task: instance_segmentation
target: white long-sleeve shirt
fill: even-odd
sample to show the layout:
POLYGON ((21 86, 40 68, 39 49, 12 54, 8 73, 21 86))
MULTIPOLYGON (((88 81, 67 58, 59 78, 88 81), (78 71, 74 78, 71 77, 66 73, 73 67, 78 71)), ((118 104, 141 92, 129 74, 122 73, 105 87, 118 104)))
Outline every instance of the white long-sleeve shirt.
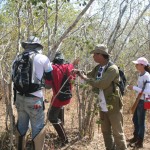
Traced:
POLYGON ((150 74, 147 72, 145 72, 144 75, 139 75, 137 83, 137 86, 133 86, 133 91, 134 89, 137 93, 136 92, 137 96, 142 90, 144 82, 148 81, 147 82, 145 88, 141 97, 142 100, 144 100, 148 98, 150 98, 150 74))

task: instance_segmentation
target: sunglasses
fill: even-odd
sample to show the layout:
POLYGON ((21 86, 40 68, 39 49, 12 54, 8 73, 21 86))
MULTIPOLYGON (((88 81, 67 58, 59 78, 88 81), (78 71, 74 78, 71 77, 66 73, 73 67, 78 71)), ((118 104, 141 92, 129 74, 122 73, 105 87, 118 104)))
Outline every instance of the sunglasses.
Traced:
POLYGON ((97 77, 100 78, 101 77, 103 68, 101 67, 100 66, 98 72, 97 77))

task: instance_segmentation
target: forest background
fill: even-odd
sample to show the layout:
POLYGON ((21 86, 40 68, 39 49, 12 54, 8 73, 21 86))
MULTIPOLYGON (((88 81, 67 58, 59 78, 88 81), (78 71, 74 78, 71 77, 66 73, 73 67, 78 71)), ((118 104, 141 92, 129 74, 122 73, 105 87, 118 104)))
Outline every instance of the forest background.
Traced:
MULTIPOLYGON (((68 0, 0 0, 0 102, 1 106, 0 141, 0 150, 13 149, 15 144, 14 132, 17 115, 13 103, 13 95, 11 77, 11 66, 12 62, 17 55, 22 52, 21 41, 26 41, 28 36, 33 35, 39 37, 44 47, 43 53, 47 55, 52 62, 55 54, 58 49, 64 53, 66 60, 72 62, 75 58, 80 57, 81 60, 78 68, 83 69, 86 71, 90 70, 95 64, 89 52, 93 49, 96 44, 101 43, 107 44, 112 61, 118 65, 125 73, 127 78, 128 83, 136 84, 137 73, 133 64, 132 61, 142 56, 146 57, 149 61, 150 55, 150 0, 68 0)), ((98 113, 96 108, 94 95, 91 91, 91 88, 77 79, 75 82, 74 95, 73 99, 77 99, 72 104, 66 107, 67 119, 68 117, 67 131, 72 135, 71 140, 76 134, 76 138, 71 141, 79 141, 86 140, 82 143, 90 144, 85 142, 87 140, 93 141, 95 135, 98 131, 100 122, 98 119, 98 113)), ((132 131, 128 130, 132 128, 131 115, 127 113, 130 106, 131 106, 135 98, 135 93, 127 92, 124 97, 125 108, 124 111, 125 121, 130 122, 130 124, 126 129, 127 136, 132 134, 132 131)), ((47 134, 47 145, 53 149, 58 149, 57 144, 50 140, 51 134, 47 134)), ((99 143, 95 149, 99 149, 103 147, 103 142, 97 141, 99 143)), ((47 100, 51 95, 50 91, 45 91, 47 100)), ((51 128, 48 127, 48 133, 54 132, 51 128)), ((77 149, 85 149, 81 146, 79 146, 77 149)), ((69 147, 68 149, 75 149, 75 147, 73 148, 69 147)), ((84 145, 88 150, 87 146, 84 145)))

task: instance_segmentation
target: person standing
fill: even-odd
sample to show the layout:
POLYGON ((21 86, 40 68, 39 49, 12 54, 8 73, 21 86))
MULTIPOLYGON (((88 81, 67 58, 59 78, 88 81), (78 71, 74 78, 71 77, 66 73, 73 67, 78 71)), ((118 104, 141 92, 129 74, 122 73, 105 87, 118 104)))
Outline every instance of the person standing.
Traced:
POLYGON ((93 51, 89 52, 94 55, 93 56, 94 61, 99 64, 93 69, 93 70, 86 74, 83 73, 78 71, 79 70, 74 70, 74 72, 77 72, 82 79, 83 79, 89 84, 93 87, 93 91, 98 94, 98 99, 100 106, 100 118, 102 121, 101 125, 101 129, 103 136, 106 149, 107 150, 126 150, 127 148, 125 137, 123 129, 123 125, 122 106, 123 106, 122 101, 122 97, 119 88, 115 83, 119 83, 119 72, 118 67, 114 64, 110 62, 110 55, 108 54, 108 50, 106 46, 102 44, 98 44, 93 51), (112 106, 111 110, 108 106, 112 106))
POLYGON ((146 82, 144 90, 137 106, 132 119, 134 126, 133 138, 129 139, 129 143, 132 144, 134 143, 136 148, 141 148, 143 147, 143 143, 145 131, 145 122, 146 110, 144 108, 144 101, 148 98, 150 97, 150 70, 148 66, 148 61, 145 57, 141 57, 136 60, 137 61, 132 61, 135 65, 136 68, 139 73, 137 84, 137 86, 130 85, 127 87, 129 90, 133 90, 136 91, 136 95, 137 95, 142 91, 144 83, 146 82))
MULTIPOLYGON (((61 90, 59 89, 61 89, 63 85, 61 85, 63 78, 64 74, 67 74, 67 79, 68 77, 69 82, 75 78, 75 76, 71 74, 71 73, 74 68, 74 66, 78 65, 79 61, 79 58, 75 59, 73 63, 65 63, 64 55, 60 52, 57 52, 54 58, 52 67, 53 67, 52 75, 53 79, 52 81, 45 81, 46 87, 46 88, 50 88, 52 87, 53 94, 50 107, 48 111, 48 119, 52 124, 56 131, 59 137, 61 144, 61 146, 66 146, 64 145, 68 143, 68 139, 63 125, 64 125, 64 106, 70 103, 71 99, 71 97, 70 97, 66 99, 62 100, 57 96, 61 90)), ((70 89, 68 90, 72 91, 72 89, 71 82, 70 84, 70 89)))
POLYGON ((16 105, 18 115, 17 126, 16 124, 17 130, 16 138, 17 140, 17 150, 24 150, 26 146, 25 140, 25 136, 28 129, 29 124, 29 120, 30 122, 32 130, 32 136, 33 146, 35 150, 43 150, 44 140, 45 135, 44 124, 44 115, 44 107, 43 96, 42 85, 42 81, 43 73, 47 80, 51 80, 51 75, 52 67, 48 57, 42 54, 43 47, 40 42, 39 38, 38 38, 34 36, 30 36, 27 40, 26 42, 21 42, 23 49, 24 47, 24 52, 16 58, 14 62, 13 61, 12 74, 12 79, 14 83, 14 88, 16 92, 15 107, 16 105), (28 65, 30 66, 30 62, 32 67, 30 71, 23 70, 23 66, 24 67, 29 70, 28 65), (31 54, 32 56, 34 55, 33 59, 29 61, 27 58, 31 59, 31 54), (25 88, 21 90, 21 88, 25 82, 25 88), (25 90, 27 86, 29 88, 26 92, 25 90), (26 83, 28 79, 30 83, 26 83), (27 78, 30 76, 32 78, 27 78))

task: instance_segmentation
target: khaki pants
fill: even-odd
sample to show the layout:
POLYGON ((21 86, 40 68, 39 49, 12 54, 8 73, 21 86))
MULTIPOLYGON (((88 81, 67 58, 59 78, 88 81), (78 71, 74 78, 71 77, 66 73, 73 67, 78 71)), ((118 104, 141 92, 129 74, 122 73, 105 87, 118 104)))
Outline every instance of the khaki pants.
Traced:
POLYGON ((106 149, 109 150, 126 150, 127 148, 127 146, 124 133, 123 130, 123 119, 122 114, 119 110, 119 112, 100 112, 100 116, 102 121, 101 125, 101 129, 102 131, 105 144, 106 149))

